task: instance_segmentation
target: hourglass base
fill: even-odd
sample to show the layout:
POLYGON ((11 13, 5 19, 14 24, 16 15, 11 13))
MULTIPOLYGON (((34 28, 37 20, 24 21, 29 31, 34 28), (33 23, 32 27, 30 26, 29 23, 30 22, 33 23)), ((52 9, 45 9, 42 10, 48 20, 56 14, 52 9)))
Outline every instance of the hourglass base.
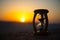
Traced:
POLYGON ((33 34, 35 35, 40 36, 48 36, 48 31, 36 31, 38 32, 33 34))

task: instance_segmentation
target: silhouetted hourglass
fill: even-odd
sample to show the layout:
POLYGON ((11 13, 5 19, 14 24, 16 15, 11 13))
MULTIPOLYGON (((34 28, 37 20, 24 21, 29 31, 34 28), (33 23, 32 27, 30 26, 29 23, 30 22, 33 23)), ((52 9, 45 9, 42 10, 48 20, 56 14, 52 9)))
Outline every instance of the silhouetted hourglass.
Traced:
POLYGON ((35 11, 34 9, 34 14, 33 21, 33 25, 34 31, 35 33, 44 31, 47 32, 48 28, 48 18, 47 13, 50 12, 46 9, 36 9, 35 11), (39 16, 38 17, 38 18, 35 17, 39 16), (37 21, 36 22, 36 20, 37 20, 37 21))

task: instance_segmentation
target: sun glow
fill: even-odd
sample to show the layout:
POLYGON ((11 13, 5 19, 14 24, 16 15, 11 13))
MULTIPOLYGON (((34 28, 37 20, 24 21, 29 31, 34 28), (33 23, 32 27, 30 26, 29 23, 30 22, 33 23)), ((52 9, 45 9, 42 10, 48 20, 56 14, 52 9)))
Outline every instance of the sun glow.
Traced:
POLYGON ((21 22, 24 22, 25 20, 25 18, 23 16, 21 19, 21 22))

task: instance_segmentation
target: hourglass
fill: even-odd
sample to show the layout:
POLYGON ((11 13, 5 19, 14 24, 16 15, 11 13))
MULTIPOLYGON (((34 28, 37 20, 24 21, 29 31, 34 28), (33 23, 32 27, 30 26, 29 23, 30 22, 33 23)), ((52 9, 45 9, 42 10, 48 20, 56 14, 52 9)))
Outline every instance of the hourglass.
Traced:
POLYGON ((46 9, 38 9, 34 10, 34 11, 33 24, 34 31, 35 33, 40 32, 44 32, 42 31, 47 32, 48 30, 48 17, 47 13, 50 12, 46 9), (37 17, 38 15, 38 19, 37 17), (36 20, 37 20, 37 21, 36 22, 36 20))

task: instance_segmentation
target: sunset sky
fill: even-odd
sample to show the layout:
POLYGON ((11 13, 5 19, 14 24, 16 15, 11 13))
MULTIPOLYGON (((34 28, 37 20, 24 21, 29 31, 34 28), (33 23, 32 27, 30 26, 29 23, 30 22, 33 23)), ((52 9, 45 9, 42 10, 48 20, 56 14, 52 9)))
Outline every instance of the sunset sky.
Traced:
POLYGON ((34 11, 36 9, 48 9, 49 10, 48 17, 50 23, 60 23, 60 0, 0 0, 0 21, 10 21, 23 22, 32 22, 34 14, 33 10, 34 11))

